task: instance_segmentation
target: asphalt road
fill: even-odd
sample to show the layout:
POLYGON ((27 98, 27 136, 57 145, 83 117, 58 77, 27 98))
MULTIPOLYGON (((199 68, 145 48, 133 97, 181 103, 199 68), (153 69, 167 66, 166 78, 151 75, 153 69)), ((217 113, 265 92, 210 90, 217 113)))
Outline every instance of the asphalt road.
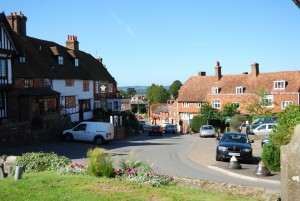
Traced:
MULTIPOLYGON (((260 182, 234 177, 223 172, 216 171, 208 167, 214 165, 215 151, 216 140, 213 138, 205 138, 200 141, 198 135, 180 135, 166 134, 162 136, 149 136, 145 133, 126 140, 117 141, 110 144, 101 146, 109 152, 113 154, 116 168, 120 159, 129 159, 142 160, 154 165, 157 168, 156 171, 161 174, 186 178, 201 179, 247 186, 261 187, 279 191, 280 186, 269 182, 260 182), (197 159, 197 154, 202 157, 197 159), (201 149, 197 147, 201 145, 201 149)), ((7 147, 0 147, 0 155, 6 154, 9 155, 20 155, 26 152, 40 151, 47 152, 54 152, 59 155, 63 155, 75 161, 86 161, 86 154, 89 149, 97 146, 93 144, 81 142, 57 142, 31 146, 7 147)))

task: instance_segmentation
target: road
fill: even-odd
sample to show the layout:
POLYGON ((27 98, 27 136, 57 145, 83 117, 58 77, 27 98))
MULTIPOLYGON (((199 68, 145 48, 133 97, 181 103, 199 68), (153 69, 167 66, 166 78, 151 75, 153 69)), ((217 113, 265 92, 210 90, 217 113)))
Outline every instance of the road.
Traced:
MULTIPOLYGON (((157 173, 173 176, 196 179, 201 179, 247 186, 253 186, 266 188, 274 190, 279 190, 280 186, 270 183, 256 182, 243 179, 239 179, 216 171, 208 167, 212 162, 211 158, 215 158, 215 150, 216 140, 213 138, 204 138, 199 145, 199 135, 180 135, 166 134, 162 136, 149 136, 144 133, 126 140, 113 142, 110 144, 101 146, 113 155, 116 167, 121 158, 127 159, 142 160, 155 165, 157 173), (191 151, 197 145, 202 147, 199 152, 199 155, 204 153, 207 160, 199 161, 195 161, 196 156, 192 161, 189 156, 191 151)), ((89 149, 97 146, 91 143, 75 142, 57 142, 53 143, 41 144, 33 146, 28 146, 9 148, 0 147, 0 155, 6 154, 9 155, 21 155, 22 153, 35 151, 52 152, 66 156, 75 161, 86 161, 86 154, 89 149)))

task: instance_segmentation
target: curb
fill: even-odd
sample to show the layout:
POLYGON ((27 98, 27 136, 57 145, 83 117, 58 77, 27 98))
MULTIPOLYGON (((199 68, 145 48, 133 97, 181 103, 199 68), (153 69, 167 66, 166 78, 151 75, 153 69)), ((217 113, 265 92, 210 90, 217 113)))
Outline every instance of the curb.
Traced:
POLYGON ((281 181, 276 181, 265 179, 257 178, 243 175, 239 174, 229 171, 226 170, 218 167, 212 166, 206 166, 209 168, 222 173, 238 178, 243 179, 245 179, 256 182, 261 182, 273 184, 277 185, 281 185, 281 181))

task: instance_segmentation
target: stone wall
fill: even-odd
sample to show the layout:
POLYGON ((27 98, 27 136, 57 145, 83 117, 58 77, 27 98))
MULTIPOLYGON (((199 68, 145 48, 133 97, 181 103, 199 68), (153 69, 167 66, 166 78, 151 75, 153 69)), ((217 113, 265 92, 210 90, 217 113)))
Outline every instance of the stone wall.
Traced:
POLYGON ((295 129, 294 134, 289 144, 285 145, 286 146, 281 146, 281 156, 280 154, 281 160, 281 196, 282 200, 287 201, 291 201, 300 200, 300 145, 300 125, 298 125, 295 129))

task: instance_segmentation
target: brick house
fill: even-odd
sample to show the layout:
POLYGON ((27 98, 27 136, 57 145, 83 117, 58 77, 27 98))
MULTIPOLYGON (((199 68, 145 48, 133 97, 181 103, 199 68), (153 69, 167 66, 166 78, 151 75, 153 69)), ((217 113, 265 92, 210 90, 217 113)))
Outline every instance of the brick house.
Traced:
MULTIPOLYGON (((106 112, 108 100, 117 99, 117 88, 115 79, 110 75, 105 66, 91 55, 79 50, 79 43, 76 36, 68 36, 65 47, 53 42, 34 38, 26 35, 26 24, 27 18, 22 14, 12 13, 6 18, 5 13, 0 13, 0 20, 1 30, 5 30, 0 37, 5 36, 1 41, 11 44, 11 58, 6 57, 6 66, 12 69, 12 89, 7 92, 7 108, 5 117, 13 121, 29 121, 33 126, 42 124, 45 119, 52 118, 59 118, 63 115, 70 116, 72 123, 93 118, 93 108, 102 107, 106 112)), ((0 49, 1 53, 7 51, 0 49)), ((2 91, 1 94, 6 94, 2 91)))
POLYGON ((251 66, 251 73, 243 72, 245 73, 230 75, 223 75, 221 71, 221 67, 219 62, 217 62, 215 68, 215 75, 207 76, 205 72, 199 72, 197 76, 192 76, 184 83, 180 89, 177 104, 179 118, 183 120, 184 124, 190 123, 193 117, 198 114, 203 103, 209 103, 214 108, 221 109, 224 104, 229 102, 233 104, 237 104, 241 113, 243 114, 247 114, 246 106, 259 96, 255 94, 264 87, 267 94, 263 100, 270 103, 269 109, 273 112, 281 112, 289 104, 295 104, 299 105, 300 75, 300 71, 286 71, 282 72, 260 73, 258 63, 253 63, 251 66))

